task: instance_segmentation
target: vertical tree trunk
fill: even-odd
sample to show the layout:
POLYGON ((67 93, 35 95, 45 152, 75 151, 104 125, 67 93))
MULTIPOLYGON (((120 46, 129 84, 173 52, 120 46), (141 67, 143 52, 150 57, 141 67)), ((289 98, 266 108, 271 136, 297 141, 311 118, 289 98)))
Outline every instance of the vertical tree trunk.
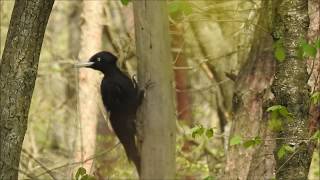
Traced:
POLYGON ((276 176, 278 180, 287 179, 307 179, 312 154, 308 150, 307 144, 304 140, 308 135, 307 125, 309 101, 309 89, 307 84, 308 78, 306 63, 306 61, 299 59, 297 51, 300 39, 302 38, 306 38, 309 22, 308 13, 308 0, 297 0, 293 1, 289 0, 284 0, 280 1, 276 0, 274 2, 276 9, 274 28, 274 36, 283 40, 283 45, 286 51, 286 57, 284 62, 277 62, 275 79, 272 86, 272 90, 275 96, 276 103, 287 107, 290 113, 292 113, 294 117, 292 121, 285 121, 283 124, 282 130, 278 135, 276 152, 284 145, 288 145, 295 149, 294 152, 288 154, 284 157, 280 159, 275 154, 276 162, 276 176))
MULTIPOLYGON (((70 64, 65 65, 65 69, 69 69, 69 71, 65 71, 63 74, 67 81, 65 92, 65 95, 67 99, 66 104, 66 108, 64 120, 65 128, 69 128, 65 130, 65 141, 67 144, 68 153, 72 156, 74 154, 76 139, 76 126, 77 128, 76 119, 76 109, 73 107, 76 103, 76 97, 77 97, 75 84, 76 78, 74 71, 70 66, 70 64)), ((70 12, 67 22, 69 23, 68 28, 68 49, 69 47, 68 56, 71 60, 77 57, 79 53, 80 47, 79 43, 80 39, 80 5, 74 1, 69 3, 67 7, 70 12)))
MULTIPOLYGON (((309 9, 310 24, 308 34, 308 38, 310 41, 314 41, 318 38, 320 37, 320 0, 309 0, 309 9)), ((313 73, 310 75, 309 84, 310 86, 313 91, 312 93, 319 91, 320 91, 320 84, 319 80, 320 70, 320 63, 319 61, 320 57, 320 53, 318 50, 318 54, 315 59, 308 59, 308 68, 312 71, 309 73, 313 73)), ((320 105, 316 104, 312 104, 309 111, 310 115, 309 122, 309 132, 310 134, 314 134, 319 128, 320 130, 320 110, 319 112, 320 105)))
MULTIPOLYGON (((95 150, 96 132, 96 127, 98 119, 98 115, 99 111, 98 102, 100 97, 99 88, 100 79, 97 72, 90 70, 91 69, 81 68, 79 74, 79 97, 80 129, 79 141, 80 149, 77 149, 77 153, 76 157, 82 161, 95 154, 95 150)), ((79 59, 83 61, 87 61, 91 56, 101 50, 102 28, 101 20, 102 12, 103 5, 101 1, 85 1, 85 0, 81 3, 83 3, 82 15, 81 15, 83 23, 81 29, 81 46, 79 54, 79 59)), ((83 166, 89 172, 92 166, 92 161, 87 161, 83 166)))
POLYGON ((190 126, 192 125, 192 116, 191 103, 190 92, 187 90, 189 85, 188 78, 188 70, 183 68, 188 66, 188 64, 184 54, 184 29, 182 23, 181 24, 177 23, 178 24, 171 23, 170 26, 171 35, 172 39, 171 45, 172 53, 174 60, 174 65, 176 69, 174 69, 175 80, 176 84, 176 105, 178 116, 178 120, 182 120, 186 124, 190 126))
MULTIPOLYGON (((267 89, 270 88, 272 77, 274 73, 274 62, 272 54, 272 38, 270 34, 263 32, 259 29, 255 30, 253 43, 247 61, 241 69, 237 78, 233 103, 233 121, 230 136, 241 136, 244 141, 255 137, 259 137, 262 139, 270 139, 271 132, 267 128, 267 120, 265 115, 264 102, 270 93, 267 89)), ((251 148, 245 148, 240 145, 230 147, 227 155, 226 176, 231 179, 237 179, 241 180, 252 179, 269 179, 273 178, 273 170, 272 163, 275 161, 268 154, 272 154, 273 146, 271 146, 270 141, 262 141, 261 144, 251 148)), ((263 1, 260 8, 258 22, 259 27, 266 29, 270 29, 270 23, 264 15, 267 14, 271 14, 271 4, 267 1, 263 1)))
POLYGON ((138 114, 138 121, 143 126, 139 126, 139 132, 143 134, 140 137, 142 160, 142 170, 141 179, 174 179, 175 175, 175 115, 173 86, 173 79, 172 60, 170 51, 168 18, 166 1, 159 1, 138 0, 133 1, 135 24, 138 64, 138 75, 140 88, 150 81, 154 83, 152 88, 147 89, 145 98, 138 114))
POLYGON ((43 38, 47 23, 54 1, 55 0, 16 0, 12 14, 9 29, 0 67, 0 142, 0 179, 18 179, 18 171, 21 149, 24 137, 27 127, 27 123, 28 113, 36 77, 38 64, 43 38))

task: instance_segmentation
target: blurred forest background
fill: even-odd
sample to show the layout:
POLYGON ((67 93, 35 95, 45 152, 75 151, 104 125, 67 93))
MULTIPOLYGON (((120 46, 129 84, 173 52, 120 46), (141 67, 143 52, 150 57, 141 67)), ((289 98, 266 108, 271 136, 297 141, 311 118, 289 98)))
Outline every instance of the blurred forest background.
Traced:
MULTIPOLYGON (((260 179, 262 174, 265 180, 274 178, 274 170, 275 165, 273 153, 275 145, 274 132, 268 128, 266 108, 261 103, 272 98, 270 87, 273 78, 276 60, 266 52, 272 51, 272 38, 264 21, 269 21, 268 12, 264 1, 256 0, 200 1, 196 0, 184 1, 172 0, 168 2, 171 43, 171 51, 173 57, 177 113, 176 162, 176 179, 231 179, 233 173, 239 174, 244 170, 248 179, 260 179), (251 105, 235 107, 239 93, 251 105), (257 112, 248 110, 253 107, 261 108, 257 112), (266 47, 270 47, 262 54, 256 54, 266 47), (242 142, 247 142, 247 147, 240 147, 242 142), (237 119, 238 125, 232 124, 237 119)), ((89 57, 99 50, 109 50, 119 57, 119 66, 131 75, 136 74, 137 65, 132 2, 125 5, 120 1, 114 0, 89 1, 63 0, 56 0, 46 30, 40 58, 37 78, 29 114, 28 127, 21 156, 19 179, 27 179, 29 174, 40 179, 71 179, 75 174, 78 167, 82 166, 97 179, 129 179, 137 177, 134 167, 128 163, 123 150, 111 128, 98 91, 102 75, 97 72, 92 72, 96 84, 92 87, 83 86, 77 69, 73 68, 73 64, 78 61, 87 61, 89 57), (82 122, 80 114, 92 114, 91 108, 96 108, 95 115, 91 121, 82 122), (81 107, 81 103, 86 103, 86 107, 81 107), (93 91, 93 95, 85 94, 93 91), (91 50, 90 45, 94 46, 91 50)), ((10 0, 1 0, 1 49, 2 55, 14 2, 10 0)), ((308 36, 311 40, 319 37, 319 0, 309 0, 310 26, 308 36)), ((308 179, 319 179, 319 143, 314 152, 308 179)), ((308 67, 315 66, 315 70, 311 77, 310 84, 313 90, 317 89, 315 83, 319 68, 319 54, 313 59, 308 59, 308 67), (310 63, 316 58, 317 63, 310 63)))

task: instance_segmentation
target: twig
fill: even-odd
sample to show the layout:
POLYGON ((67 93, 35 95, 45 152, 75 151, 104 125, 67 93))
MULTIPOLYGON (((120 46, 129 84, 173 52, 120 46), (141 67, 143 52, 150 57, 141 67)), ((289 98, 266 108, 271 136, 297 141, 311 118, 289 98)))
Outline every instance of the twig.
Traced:
MULTIPOLYGON (((83 161, 78 161, 70 163, 68 163, 55 167, 51 169, 48 170, 52 171, 63 168, 69 166, 80 164, 86 163, 87 162, 91 160, 101 156, 112 151, 113 150, 121 143, 119 141, 117 144, 110 149, 102 152, 98 154, 94 155, 92 155, 92 156, 88 158, 83 161)), ((43 172, 35 176, 35 177, 39 177, 45 174, 47 174, 47 171, 43 172)))
POLYGON ((283 163, 278 169, 275 174, 277 174, 288 161, 294 157, 294 156, 298 151, 299 150, 296 151, 283 163))
POLYGON ((50 170, 44 165, 29 153, 27 150, 23 149, 22 148, 22 152, 26 154, 29 158, 33 160, 38 164, 40 165, 40 167, 44 169, 45 171, 46 169, 46 172, 50 175, 52 179, 57 180, 53 174, 51 170, 50 170))

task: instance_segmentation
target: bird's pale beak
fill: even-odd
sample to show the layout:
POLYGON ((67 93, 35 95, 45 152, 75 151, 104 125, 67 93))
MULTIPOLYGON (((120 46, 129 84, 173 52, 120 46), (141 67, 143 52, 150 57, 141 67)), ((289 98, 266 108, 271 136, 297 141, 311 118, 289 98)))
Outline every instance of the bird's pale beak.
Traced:
POLYGON ((74 67, 79 68, 84 67, 88 67, 94 64, 94 62, 78 62, 80 63, 76 63, 74 66, 74 67))

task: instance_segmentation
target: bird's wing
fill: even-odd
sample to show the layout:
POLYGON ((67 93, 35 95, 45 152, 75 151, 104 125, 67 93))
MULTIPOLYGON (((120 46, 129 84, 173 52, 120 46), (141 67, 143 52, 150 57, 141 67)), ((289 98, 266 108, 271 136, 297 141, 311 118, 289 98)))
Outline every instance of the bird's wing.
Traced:
POLYGON ((105 83, 102 83, 101 88, 101 92, 104 104, 106 107, 108 111, 112 111, 116 110, 120 108, 124 105, 127 97, 126 93, 123 87, 119 84, 115 82, 109 82, 105 83))

